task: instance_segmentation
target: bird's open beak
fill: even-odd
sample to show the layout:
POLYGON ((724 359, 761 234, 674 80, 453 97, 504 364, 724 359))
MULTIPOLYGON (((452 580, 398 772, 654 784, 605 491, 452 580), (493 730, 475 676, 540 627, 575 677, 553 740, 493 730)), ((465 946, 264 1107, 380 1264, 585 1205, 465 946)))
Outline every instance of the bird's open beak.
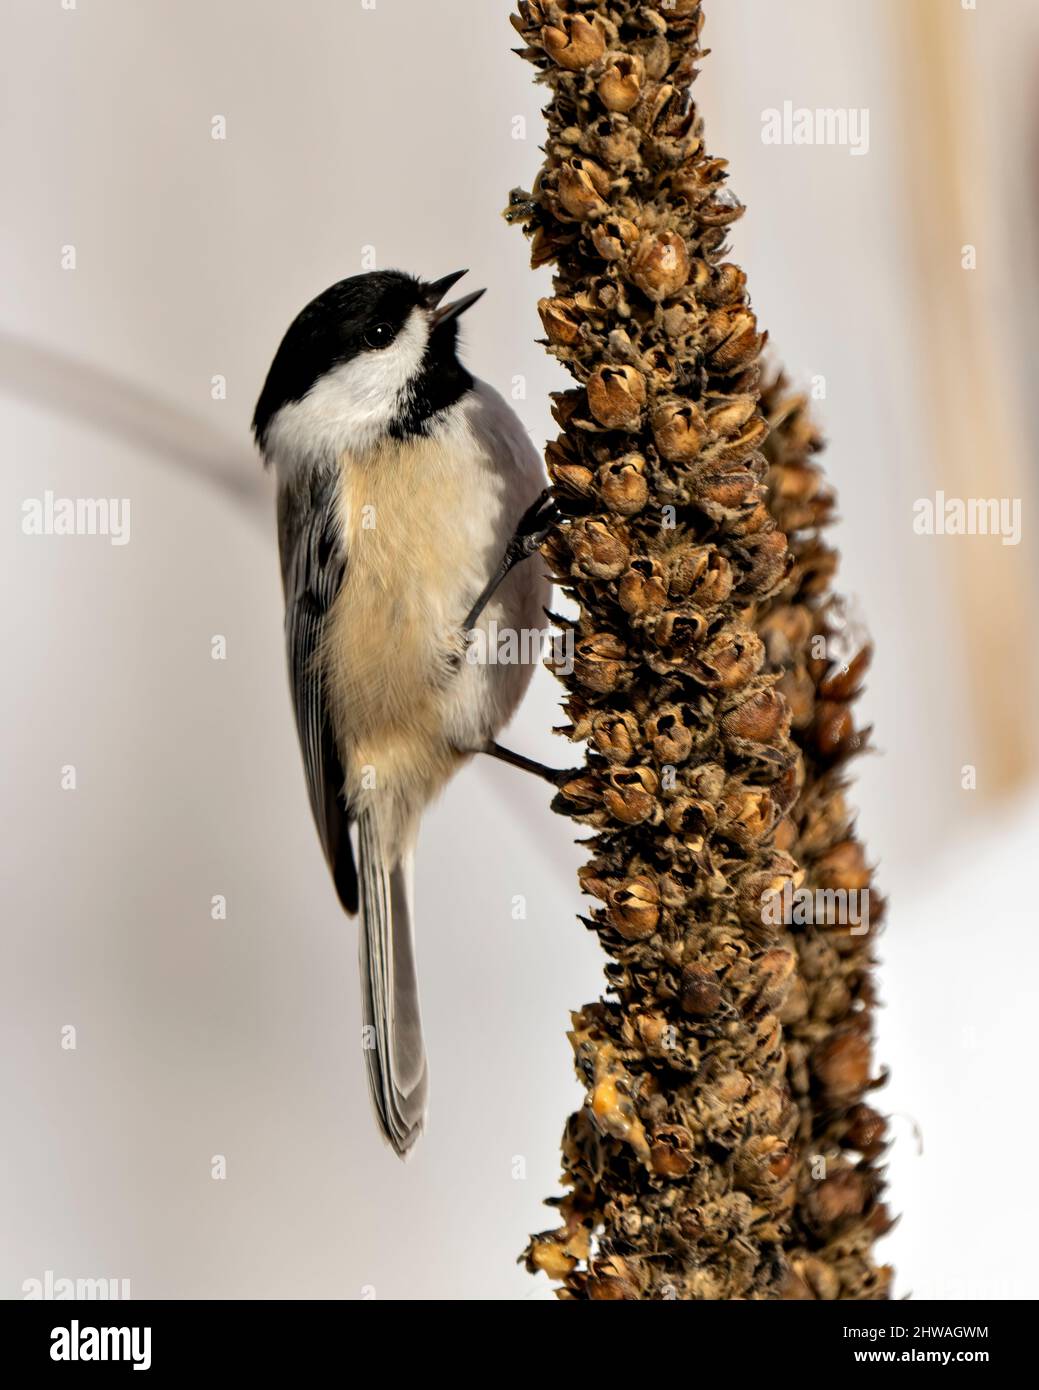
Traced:
POLYGON ((433 311, 431 315, 431 326, 435 328, 458 317, 474 304, 486 291, 482 289, 478 290, 446 305, 441 305, 441 301, 447 292, 468 271, 462 270, 448 275, 426 286, 424 299, 427 306, 433 311))

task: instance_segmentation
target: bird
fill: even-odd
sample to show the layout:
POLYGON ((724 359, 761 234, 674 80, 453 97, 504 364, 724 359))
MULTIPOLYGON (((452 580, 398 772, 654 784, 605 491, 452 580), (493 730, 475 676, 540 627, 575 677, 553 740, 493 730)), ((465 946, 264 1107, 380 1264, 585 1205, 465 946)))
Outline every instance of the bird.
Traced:
POLYGON ((497 744, 497 735, 513 714, 533 674, 531 663, 472 661, 476 636, 495 642, 502 632, 530 633, 542 625, 551 588, 542 566, 529 562, 558 518, 539 454, 514 410, 493 387, 471 375, 458 356, 458 319, 485 291, 443 302, 465 270, 430 281, 395 270, 367 272, 338 281, 302 308, 280 341, 256 405, 252 429, 260 454, 277 479, 277 519, 290 687, 311 810, 340 905, 359 920, 363 1052, 374 1113, 383 1136, 400 1157, 408 1156, 426 1121, 429 1072, 421 1022, 414 926, 414 852, 422 814, 448 781, 479 751, 548 776, 547 769, 497 744))

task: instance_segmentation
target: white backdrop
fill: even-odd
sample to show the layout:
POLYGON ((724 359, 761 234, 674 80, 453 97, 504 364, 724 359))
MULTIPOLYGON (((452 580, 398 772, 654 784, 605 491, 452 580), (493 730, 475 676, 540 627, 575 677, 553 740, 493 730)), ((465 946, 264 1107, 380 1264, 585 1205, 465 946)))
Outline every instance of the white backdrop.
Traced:
MULTIPOLYGON (((538 161, 540 93, 512 49, 507 5, 478 0, 293 1, 81 0, 4 0, 5 304, 0 325, 4 683, 3 863, 1 1297, 44 1273, 130 1279, 134 1297, 545 1297, 514 1261, 530 1232, 552 1223, 539 1201, 555 1189, 559 1131, 581 1092, 571 1077, 566 1013, 598 993, 600 954, 578 922, 572 826, 548 812, 546 788, 505 767, 474 763, 429 816, 418 860, 419 948, 432 1070, 431 1126, 406 1166, 375 1138, 357 1048, 356 927, 339 914, 309 819, 283 670, 281 611, 269 494, 247 435, 252 406, 279 336, 303 302, 374 252, 377 263, 435 277, 465 264, 490 293, 465 320, 466 360, 505 393, 525 382, 521 411, 539 444, 550 428, 546 395, 563 377, 539 346, 535 302, 548 280, 528 271, 524 241, 498 217, 512 186, 530 182, 538 161), (23 536, 21 504, 49 489, 59 496, 129 497, 132 541, 23 536), (228 920, 210 920, 212 895, 227 895, 228 920), (213 635, 227 636, 227 661, 210 660, 213 635), (526 895, 528 920, 512 920, 513 895, 526 895), (60 790, 66 764, 76 765, 77 790, 60 790), (216 1154, 227 1157, 227 1180, 209 1176, 216 1154), (64 1025, 77 1028, 75 1051, 59 1046, 64 1025), (227 400, 210 397, 215 375, 227 378, 227 400)), ((893 1207, 905 1216, 885 1246, 903 1294, 1033 1297, 1039 1288, 1022 1229, 1036 1226, 1035 1190, 1025 1171, 1038 1134, 1022 1077, 1036 958, 1028 877, 1039 812, 1032 802, 1003 824, 958 788, 972 729, 957 688, 964 664, 947 599, 947 554, 911 535, 911 499, 934 491, 914 412, 919 344, 906 326, 899 94, 893 83, 892 34, 854 0, 717 0, 708 10, 709 58, 697 90, 713 148, 730 155, 734 187, 751 209, 735 237, 761 319, 797 378, 825 373, 829 467, 842 495, 844 579, 877 637, 877 664, 862 708, 882 752, 857 770, 863 831, 892 904, 885 938, 881 1061, 893 1068, 893 1207), (784 101, 871 107, 871 154, 763 146, 759 112, 784 101)), ((543 671, 508 737, 513 747, 561 765, 553 682, 543 671)), ((1003 0, 985 31, 985 73, 1025 63, 1026 5, 1003 0)))

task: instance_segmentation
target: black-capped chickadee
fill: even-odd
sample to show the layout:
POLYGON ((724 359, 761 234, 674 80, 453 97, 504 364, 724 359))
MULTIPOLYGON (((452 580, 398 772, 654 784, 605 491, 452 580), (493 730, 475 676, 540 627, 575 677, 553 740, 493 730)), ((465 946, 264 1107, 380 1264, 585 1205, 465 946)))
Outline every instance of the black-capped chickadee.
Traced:
POLYGON ((552 519, 541 462, 518 417, 495 390, 472 377, 456 356, 457 319, 483 292, 441 305, 447 291, 465 271, 428 284, 400 272, 376 272, 341 280, 308 304, 292 323, 278 348, 256 407, 253 428, 260 451, 277 472, 279 541, 286 605, 285 626, 292 693, 311 806, 340 901, 349 914, 359 910, 364 1052, 373 1102, 381 1129, 398 1154, 406 1155, 421 1130, 426 1110, 427 1068, 421 1026, 412 926, 412 862, 419 822, 426 805, 472 754, 485 750, 524 765, 494 742, 530 682, 532 665, 466 661, 466 637, 483 624, 516 631, 540 628, 550 589, 539 565, 518 563, 536 550, 552 519), (358 861, 351 846, 350 826, 357 825, 358 861))

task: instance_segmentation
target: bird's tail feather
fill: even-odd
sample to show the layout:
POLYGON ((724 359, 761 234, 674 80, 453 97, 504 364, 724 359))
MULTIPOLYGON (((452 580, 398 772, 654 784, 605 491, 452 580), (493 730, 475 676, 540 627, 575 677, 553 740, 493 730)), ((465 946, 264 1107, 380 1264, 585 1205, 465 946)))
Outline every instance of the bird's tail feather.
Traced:
POLYGON ((382 839, 374 808, 364 808, 358 818, 360 862, 360 964, 365 1056, 371 1097, 381 1131, 399 1156, 405 1157, 422 1130, 426 1112, 427 1070, 421 1023, 412 931, 410 853, 394 863, 382 839))

